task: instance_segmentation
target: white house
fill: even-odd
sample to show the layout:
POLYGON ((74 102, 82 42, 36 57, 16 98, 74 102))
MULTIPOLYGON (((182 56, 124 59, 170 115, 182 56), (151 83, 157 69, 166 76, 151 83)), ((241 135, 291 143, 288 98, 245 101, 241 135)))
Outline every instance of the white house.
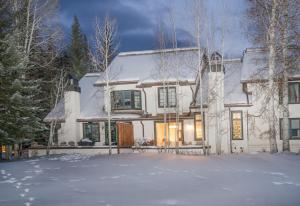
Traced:
MULTIPOLYGON (((119 144, 123 146, 141 145, 162 147, 166 144, 170 147, 176 146, 176 136, 179 148, 199 147, 203 144, 202 137, 204 133, 205 144, 209 146, 211 153, 215 153, 218 146, 223 153, 265 151, 269 151, 268 128, 268 123, 262 111, 264 98, 263 91, 259 89, 259 82, 265 79, 264 74, 267 63, 267 52, 262 49, 247 49, 240 59, 224 59, 221 68, 221 56, 217 53, 210 55, 210 64, 202 63, 202 85, 200 90, 199 79, 200 75, 197 68, 197 48, 184 48, 178 49, 119 53, 109 66, 110 87, 112 116, 112 141, 115 145, 119 138, 119 144), (200 104, 201 100, 203 104, 203 121, 200 112, 200 104), (167 125, 164 124, 164 112, 166 113, 167 125), (167 141, 163 140, 166 128, 167 141)), ((106 86, 105 75, 101 73, 87 73, 79 82, 79 87, 76 87, 76 83, 66 92, 63 100, 44 119, 48 122, 57 120, 60 126, 57 132, 57 146, 75 143, 76 146, 82 139, 92 139, 96 146, 104 146, 108 144, 107 114, 105 105, 106 99, 106 86)), ((300 72, 298 68, 290 73, 289 91, 290 141, 291 151, 299 153, 300 147, 300 72)), ((279 119, 278 124, 277 140, 279 151, 282 147, 282 141, 280 137, 280 120, 282 113, 278 104, 276 113, 279 119)), ((278 100, 278 95, 274 98, 278 100)))

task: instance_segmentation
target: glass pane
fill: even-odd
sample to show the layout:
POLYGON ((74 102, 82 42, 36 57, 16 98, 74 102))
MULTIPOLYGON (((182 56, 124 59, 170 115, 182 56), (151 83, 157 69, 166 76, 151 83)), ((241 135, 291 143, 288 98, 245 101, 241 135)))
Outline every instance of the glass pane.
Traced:
POLYGON ((173 107, 177 106, 176 105, 176 89, 174 88, 169 88, 168 93, 168 106, 173 107))
POLYGON ((241 139, 242 139, 242 120, 241 118, 242 116, 240 112, 232 112, 232 139, 236 140, 241 139))
MULTIPOLYGON (((161 88, 159 88, 159 105, 160 107, 164 107, 164 103, 166 98, 165 94, 166 96, 165 91, 167 89, 161 88)), ((167 107, 167 104, 166 105, 167 107)))
POLYGON ((99 142, 100 140, 99 128, 99 124, 98 123, 94 123, 93 125, 92 123, 92 137, 93 141, 99 142))
POLYGON ((297 83, 292 83, 294 84, 289 84, 289 102, 292 103, 296 103, 300 102, 299 84, 297 83))
POLYGON ((136 109, 140 109, 141 107, 141 93, 139 91, 135 91, 134 93, 134 97, 135 107, 136 109))
POLYGON ((202 130, 202 122, 201 121, 197 121, 195 122, 196 130, 196 140, 202 140, 203 135, 202 130))
POLYGON ((91 125, 88 123, 84 123, 84 137, 82 138, 86 138, 91 139, 92 137, 91 125))
POLYGON ((201 121, 201 114, 196 114, 195 116, 195 120, 197 120, 201 121))
POLYGON ((300 120, 298 119, 292 119, 291 122, 291 129, 300 129, 300 123, 299 125, 300 120))
POLYGON ((131 108, 131 91, 123 91, 122 94, 123 92, 123 97, 122 102, 123 102, 122 106, 125 108, 131 108))

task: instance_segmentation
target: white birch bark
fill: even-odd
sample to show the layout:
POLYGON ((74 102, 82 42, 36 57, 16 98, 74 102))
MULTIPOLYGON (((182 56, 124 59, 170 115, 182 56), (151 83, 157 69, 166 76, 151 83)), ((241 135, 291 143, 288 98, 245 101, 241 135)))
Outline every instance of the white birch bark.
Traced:
POLYGON ((275 124, 276 120, 275 107, 274 94, 273 96, 274 90, 274 73, 276 62, 276 42, 275 35, 276 19, 276 15, 278 3, 277 0, 272 0, 272 9, 271 13, 270 26, 268 32, 268 38, 269 56, 268 67, 269 65, 268 74, 268 92, 270 96, 269 105, 269 130, 270 152, 274 153, 278 152, 277 144, 276 139, 276 131, 275 124))

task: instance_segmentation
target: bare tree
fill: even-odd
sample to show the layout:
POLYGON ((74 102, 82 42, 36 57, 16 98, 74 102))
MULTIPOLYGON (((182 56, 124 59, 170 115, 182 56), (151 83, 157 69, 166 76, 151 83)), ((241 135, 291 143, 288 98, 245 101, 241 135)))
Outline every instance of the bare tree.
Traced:
POLYGON ((299 3, 295 0, 283 0, 279 2, 278 17, 278 27, 280 36, 279 38, 279 57, 282 63, 282 73, 279 78, 281 80, 279 85, 282 91, 282 100, 281 104, 283 113, 282 124, 282 129, 283 151, 290 151, 289 138, 289 123, 288 116, 289 118, 288 101, 288 77, 290 72, 291 74, 296 67, 297 57, 295 58, 295 46, 299 45, 299 35, 300 7, 299 3))
POLYGON ((204 71, 202 70, 206 67, 204 67, 203 56, 203 52, 201 46, 201 39, 204 35, 203 28, 204 12, 204 8, 203 1, 201 0, 194 0, 193 5, 193 13, 195 32, 195 36, 197 48, 197 74, 198 72, 197 81, 199 82, 199 86, 200 110, 202 127, 201 131, 202 141, 203 150, 203 154, 206 155, 206 147, 204 133, 204 119, 203 98, 203 75, 204 71))
POLYGON ((274 97, 275 91, 275 86, 274 82, 276 61, 276 28, 278 25, 278 0, 255 0, 249 1, 251 6, 248 15, 250 18, 250 25, 253 25, 255 29, 250 30, 254 35, 254 42, 262 45, 267 47, 269 53, 268 56, 268 72, 267 79, 266 95, 265 99, 267 107, 265 109, 268 115, 269 125, 269 132, 270 152, 273 153, 279 152, 278 151, 276 139, 276 121, 277 119, 275 111, 275 101, 274 97))
POLYGON ((288 80, 289 75, 296 66, 297 58, 295 54, 296 49, 291 48, 298 48, 299 42, 299 1, 295 0, 253 0, 248 2, 250 3, 250 8, 248 12, 250 30, 253 42, 267 48, 268 53, 268 87, 262 86, 267 91, 265 101, 268 106, 264 111, 268 113, 269 125, 269 129, 270 151, 273 153, 278 151, 276 139, 276 125, 278 125, 278 118, 276 115, 276 102, 274 98, 278 93, 278 89, 281 90, 281 97, 278 98, 282 100, 281 105, 282 111, 282 129, 283 151, 288 151, 289 147, 288 116, 289 118, 288 105, 288 80), (274 83, 279 82, 279 85, 274 83))
POLYGON ((167 97, 167 84, 168 72, 167 67, 166 48, 166 33, 163 22, 160 20, 158 24, 157 32, 158 36, 159 55, 160 55, 159 60, 158 67, 159 71, 159 76, 162 77, 163 87, 163 104, 163 109, 164 129, 164 147, 165 153, 167 150, 167 97))
POLYGON ((116 43, 116 36, 117 32, 116 25, 116 21, 108 15, 106 15, 102 24, 100 24, 98 18, 96 18, 95 29, 95 50, 94 54, 91 53, 92 60, 95 67, 97 71, 103 72, 105 75, 106 88, 105 93, 106 100, 105 103, 105 107, 107 112, 108 132, 109 152, 110 156, 112 154, 111 141, 111 87, 110 83, 111 79, 111 73, 109 65, 116 54, 118 47, 116 43))
MULTIPOLYGON (((54 108, 56 108, 57 107, 60 100, 62 100, 62 99, 64 92, 65 89, 68 82, 65 83, 64 79, 65 79, 66 74, 64 69, 62 69, 60 73, 55 79, 55 88, 56 86, 55 95, 55 101, 53 107, 54 108)), ((53 138, 55 134, 56 127, 59 120, 59 118, 58 116, 51 120, 50 126, 50 130, 48 142, 47 146, 47 150, 46 152, 48 156, 50 153, 50 149, 53 144, 53 138)))

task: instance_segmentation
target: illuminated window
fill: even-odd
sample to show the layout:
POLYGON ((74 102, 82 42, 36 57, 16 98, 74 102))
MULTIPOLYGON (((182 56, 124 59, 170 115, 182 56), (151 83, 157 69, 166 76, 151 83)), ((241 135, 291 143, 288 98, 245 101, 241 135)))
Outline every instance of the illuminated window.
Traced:
POLYGON ((198 113, 196 114, 195 115, 194 119, 195 123, 195 140, 197 141, 202 140, 204 133, 204 124, 202 122, 202 115, 200 113, 198 113))
POLYGON ((243 138, 243 133, 242 116, 242 111, 232 111, 231 114, 231 134, 232 140, 242 140, 243 138))
POLYGON ((163 146, 164 144, 164 140, 165 130, 166 128, 166 140, 167 145, 175 146, 176 140, 176 132, 178 132, 178 141, 183 141, 183 137, 182 122, 178 122, 178 124, 175 123, 177 122, 172 122, 166 123, 166 125, 162 122, 157 122, 155 123, 156 139, 156 145, 159 146, 163 146), (178 125, 178 129, 177 131, 177 126, 175 125, 178 125))

